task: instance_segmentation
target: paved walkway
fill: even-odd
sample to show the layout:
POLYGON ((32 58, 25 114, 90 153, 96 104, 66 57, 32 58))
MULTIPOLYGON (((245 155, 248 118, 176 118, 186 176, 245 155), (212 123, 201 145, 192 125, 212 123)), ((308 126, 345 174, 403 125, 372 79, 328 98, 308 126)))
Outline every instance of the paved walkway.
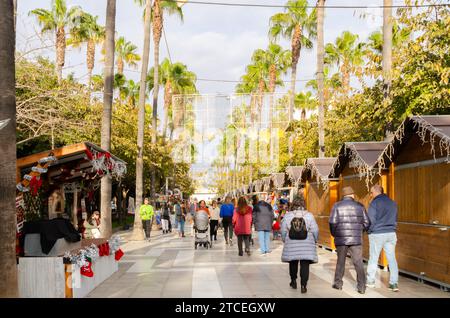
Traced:
POLYGON ((450 294, 430 285, 418 283, 416 280, 400 276, 399 284, 400 292, 395 293, 388 290, 388 273, 380 270, 376 289, 367 289, 365 296, 356 292, 356 273, 349 258, 347 262, 343 290, 339 291, 331 288, 337 256, 329 251, 318 248, 319 263, 311 266, 310 276, 307 294, 301 294, 299 289, 293 290, 289 286, 288 264, 281 262, 282 242, 272 241, 273 252, 266 256, 259 256, 257 239, 252 249, 252 255, 238 256, 236 238, 233 246, 225 246, 221 231, 217 242, 213 242, 213 248, 207 250, 201 247, 194 251, 193 237, 180 238, 174 234, 161 235, 161 231, 153 231, 151 242, 138 242, 126 241, 131 232, 123 232, 119 234, 125 243, 122 247, 125 253, 119 264, 119 270, 86 297, 159 297, 184 298, 209 297, 262 297, 266 298, 277 297, 356 297, 360 298, 371 297, 381 298, 388 297, 429 297, 433 298, 444 297, 450 298, 450 294))

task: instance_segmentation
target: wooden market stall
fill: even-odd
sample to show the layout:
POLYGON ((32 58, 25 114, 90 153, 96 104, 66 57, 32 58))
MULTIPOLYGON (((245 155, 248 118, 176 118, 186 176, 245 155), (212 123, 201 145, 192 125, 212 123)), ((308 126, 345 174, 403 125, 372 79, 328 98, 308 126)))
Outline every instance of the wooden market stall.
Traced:
POLYGON ((394 138, 385 150, 379 160, 379 167, 390 170, 392 175, 390 196, 398 203, 398 223, 397 234, 398 240, 396 253, 400 271, 437 283, 448 288, 450 287, 450 123, 450 115, 441 115, 437 116, 413 116, 406 119, 394 134, 394 138))
POLYGON ((302 174, 302 179, 305 184, 305 190, 304 194, 307 207, 307 210, 314 214, 317 223, 319 228, 319 246, 333 250, 335 250, 334 242, 329 229, 329 216, 332 205, 336 202, 338 195, 338 179, 334 179, 330 178, 330 173, 336 158, 308 158, 305 163, 305 167, 302 174))
POLYGON ((17 214, 19 292, 21 297, 79 298, 86 295, 118 269, 116 254, 118 250, 117 237, 86 239, 82 236, 84 220, 88 220, 94 211, 100 211, 97 196, 101 178, 106 175, 120 179, 126 172, 126 163, 108 152, 89 142, 84 142, 27 156, 17 160, 17 196, 16 200, 17 214), (60 238, 54 240, 48 239, 57 232, 60 238), (91 261, 86 263, 86 254, 91 261), (61 236, 62 225, 64 229, 61 236))
MULTIPOLYGON (((392 189, 389 185, 392 177, 388 169, 383 169, 377 168, 378 161, 381 155, 389 143, 384 141, 382 142, 347 142, 343 144, 331 171, 330 177, 339 178, 338 193, 341 193, 343 187, 347 186, 351 186, 355 192, 355 199, 364 205, 367 210, 371 200, 369 192, 371 186, 375 184, 381 184, 389 196, 392 189)), ((369 257, 369 245, 367 233, 365 231, 363 241, 363 256, 367 261, 369 257)), ((380 255, 378 264, 386 268, 387 262, 383 252, 380 255)), ((339 196, 338 200, 342 199, 339 196)))

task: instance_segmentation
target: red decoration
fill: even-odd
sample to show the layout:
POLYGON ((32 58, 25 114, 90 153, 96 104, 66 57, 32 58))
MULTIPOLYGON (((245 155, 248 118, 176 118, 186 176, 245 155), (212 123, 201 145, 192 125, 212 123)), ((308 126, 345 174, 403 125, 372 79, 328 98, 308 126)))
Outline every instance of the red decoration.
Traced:
POLYGON ((116 251, 115 254, 115 260, 118 261, 121 259, 124 254, 122 250, 120 249, 116 251))
POLYGON ((89 160, 91 161, 93 160, 93 156, 90 150, 89 149, 85 149, 85 152, 89 160))
POLYGON ((81 275, 88 277, 93 277, 94 275, 93 271, 92 270, 92 262, 88 261, 88 265, 81 267, 80 270, 81 275))
POLYGON ((110 254, 110 248, 108 243, 103 243, 98 246, 99 250, 99 256, 109 256, 110 254))
POLYGON ((39 189, 42 185, 42 180, 40 177, 38 180, 36 176, 33 176, 30 181, 29 185, 32 195, 36 196, 39 189))

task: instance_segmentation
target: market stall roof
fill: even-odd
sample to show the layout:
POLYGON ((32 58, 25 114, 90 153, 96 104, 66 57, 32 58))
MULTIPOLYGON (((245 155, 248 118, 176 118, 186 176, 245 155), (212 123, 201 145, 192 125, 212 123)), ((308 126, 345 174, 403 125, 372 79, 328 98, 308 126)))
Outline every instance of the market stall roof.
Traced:
POLYGON ((306 168, 303 166, 289 166, 287 167, 286 168, 286 172, 288 175, 289 180, 294 184, 298 186, 298 184, 300 184, 302 178, 303 170, 306 168))
POLYGON ((285 178, 285 173, 283 172, 281 173, 272 173, 271 178, 272 181, 275 187, 276 188, 280 188, 284 186, 285 178))
POLYGON ((94 144, 89 142, 83 142, 76 144, 70 145, 55 149, 34 154, 17 159, 17 178, 20 182, 21 173, 26 173, 32 169, 41 159, 50 156, 56 157, 56 161, 50 163, 48 167, 49 171, 48 176, 52 178, 58 178, 65 172, 57 168, 59 168, 65 165, 70 167, 75 170, 75 174, 72 173, 69 179, 73 180, 81 177, 83 172, 85 173, 94 170, 93 168, 102 168, 101 163, 110 163, 112 167, 120 168, 120 175, 126 172, 126 163, 122 160, 106 151, 94 144), (102 156, 106 157, 102 160, 100 160, 102 156), (93 158, 89 158, 89 156, 94 156, 93 158))
POLYGON ((315 176, 321 180, 328 180, 332 178, 331 173, 335 162, 337 158, 336 157, 332 158, 330 157, 328 158, 309 158, 306 160, 304 172, 303 176, 306 178, 315 176))
POLYGON ((386 140, 381 142, 346 142, 341 147, 337 158, 335 161, 331 170, 330 177, 337 178, 343 170, 347 163, 348 163, 357 170, 361 174, 371 174, 379 158, 389 143, 386 140))
POLYGON ((394 134, 394 137, 377 160, 377 165, 379 169, 386 169, 395 159, 410 139, 416 137, 422 144, 431 143, 431 151, 434 158, 444 158, 445 162, 450 162, 450 115, 429 115, 425 116, 410 116, 404 120, 394 134))

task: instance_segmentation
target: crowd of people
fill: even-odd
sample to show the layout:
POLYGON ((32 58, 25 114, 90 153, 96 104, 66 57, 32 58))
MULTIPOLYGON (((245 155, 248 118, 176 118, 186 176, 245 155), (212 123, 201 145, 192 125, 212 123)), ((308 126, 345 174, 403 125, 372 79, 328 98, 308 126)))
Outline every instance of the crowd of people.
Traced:
MULTIPOLYGON (((223 203, 220 199, 212 201, 209 207, 204 200, 176 201, 171 205, 163 203, 160 214, 162 234, 171 233, 173 223, 180 237, 185 237, 185 223, 192 225, 190 234, 194 237, 195 229, 194 221, 196 213, 206 213, 209 219, 209 234, 211 242, 217 240, 217 230, 222 227, 225 245, 233 246, 233 232, 237 238, 238 256, 252 255, 250 245, 254 244, 252 236, 253 229, 257 234, 259 243, 259 255, 265 256, 271 253, 271 240, 281 240, 283 244, 281 260, 289 264, 290 286, 297 290, 297 275, 299 271, 301 292, 306 294, 310 265, 318 262, 317 244, 319 235, 319 229, 313 214, 307 210, 301 189, 290 203, 285 196, 276 198, 269 196, 262 200, 254 194, 249 201, 244 195, 238 198, 227 196, 223 203)), ((397 216, 397 204, 384 194, 382 186, 376 185, 370 189, 372 199, 367 212, 364 206, 355 199, 355 193, 351 187, 343 187, 341 200, 333 205, 329 219, 330 232, 334 238, 337 254, 337 260, 334 279, 332 287, 342 291, 346 257, 349 252, 357 274, 357 291, 364 295, 366 287, 375 288, 375 278, 379 255, 384 250, 389 266, 390 273, 389 290, 398 291, 398 268, 395 256, 397 216), (362 251, 363 231, 368 232, 370 252, 366 274, 364 269, 362 251)), ((140 212, 147 238, 150 238, 150 226, 153 213, 153 208, 146 198, 140 212)))

